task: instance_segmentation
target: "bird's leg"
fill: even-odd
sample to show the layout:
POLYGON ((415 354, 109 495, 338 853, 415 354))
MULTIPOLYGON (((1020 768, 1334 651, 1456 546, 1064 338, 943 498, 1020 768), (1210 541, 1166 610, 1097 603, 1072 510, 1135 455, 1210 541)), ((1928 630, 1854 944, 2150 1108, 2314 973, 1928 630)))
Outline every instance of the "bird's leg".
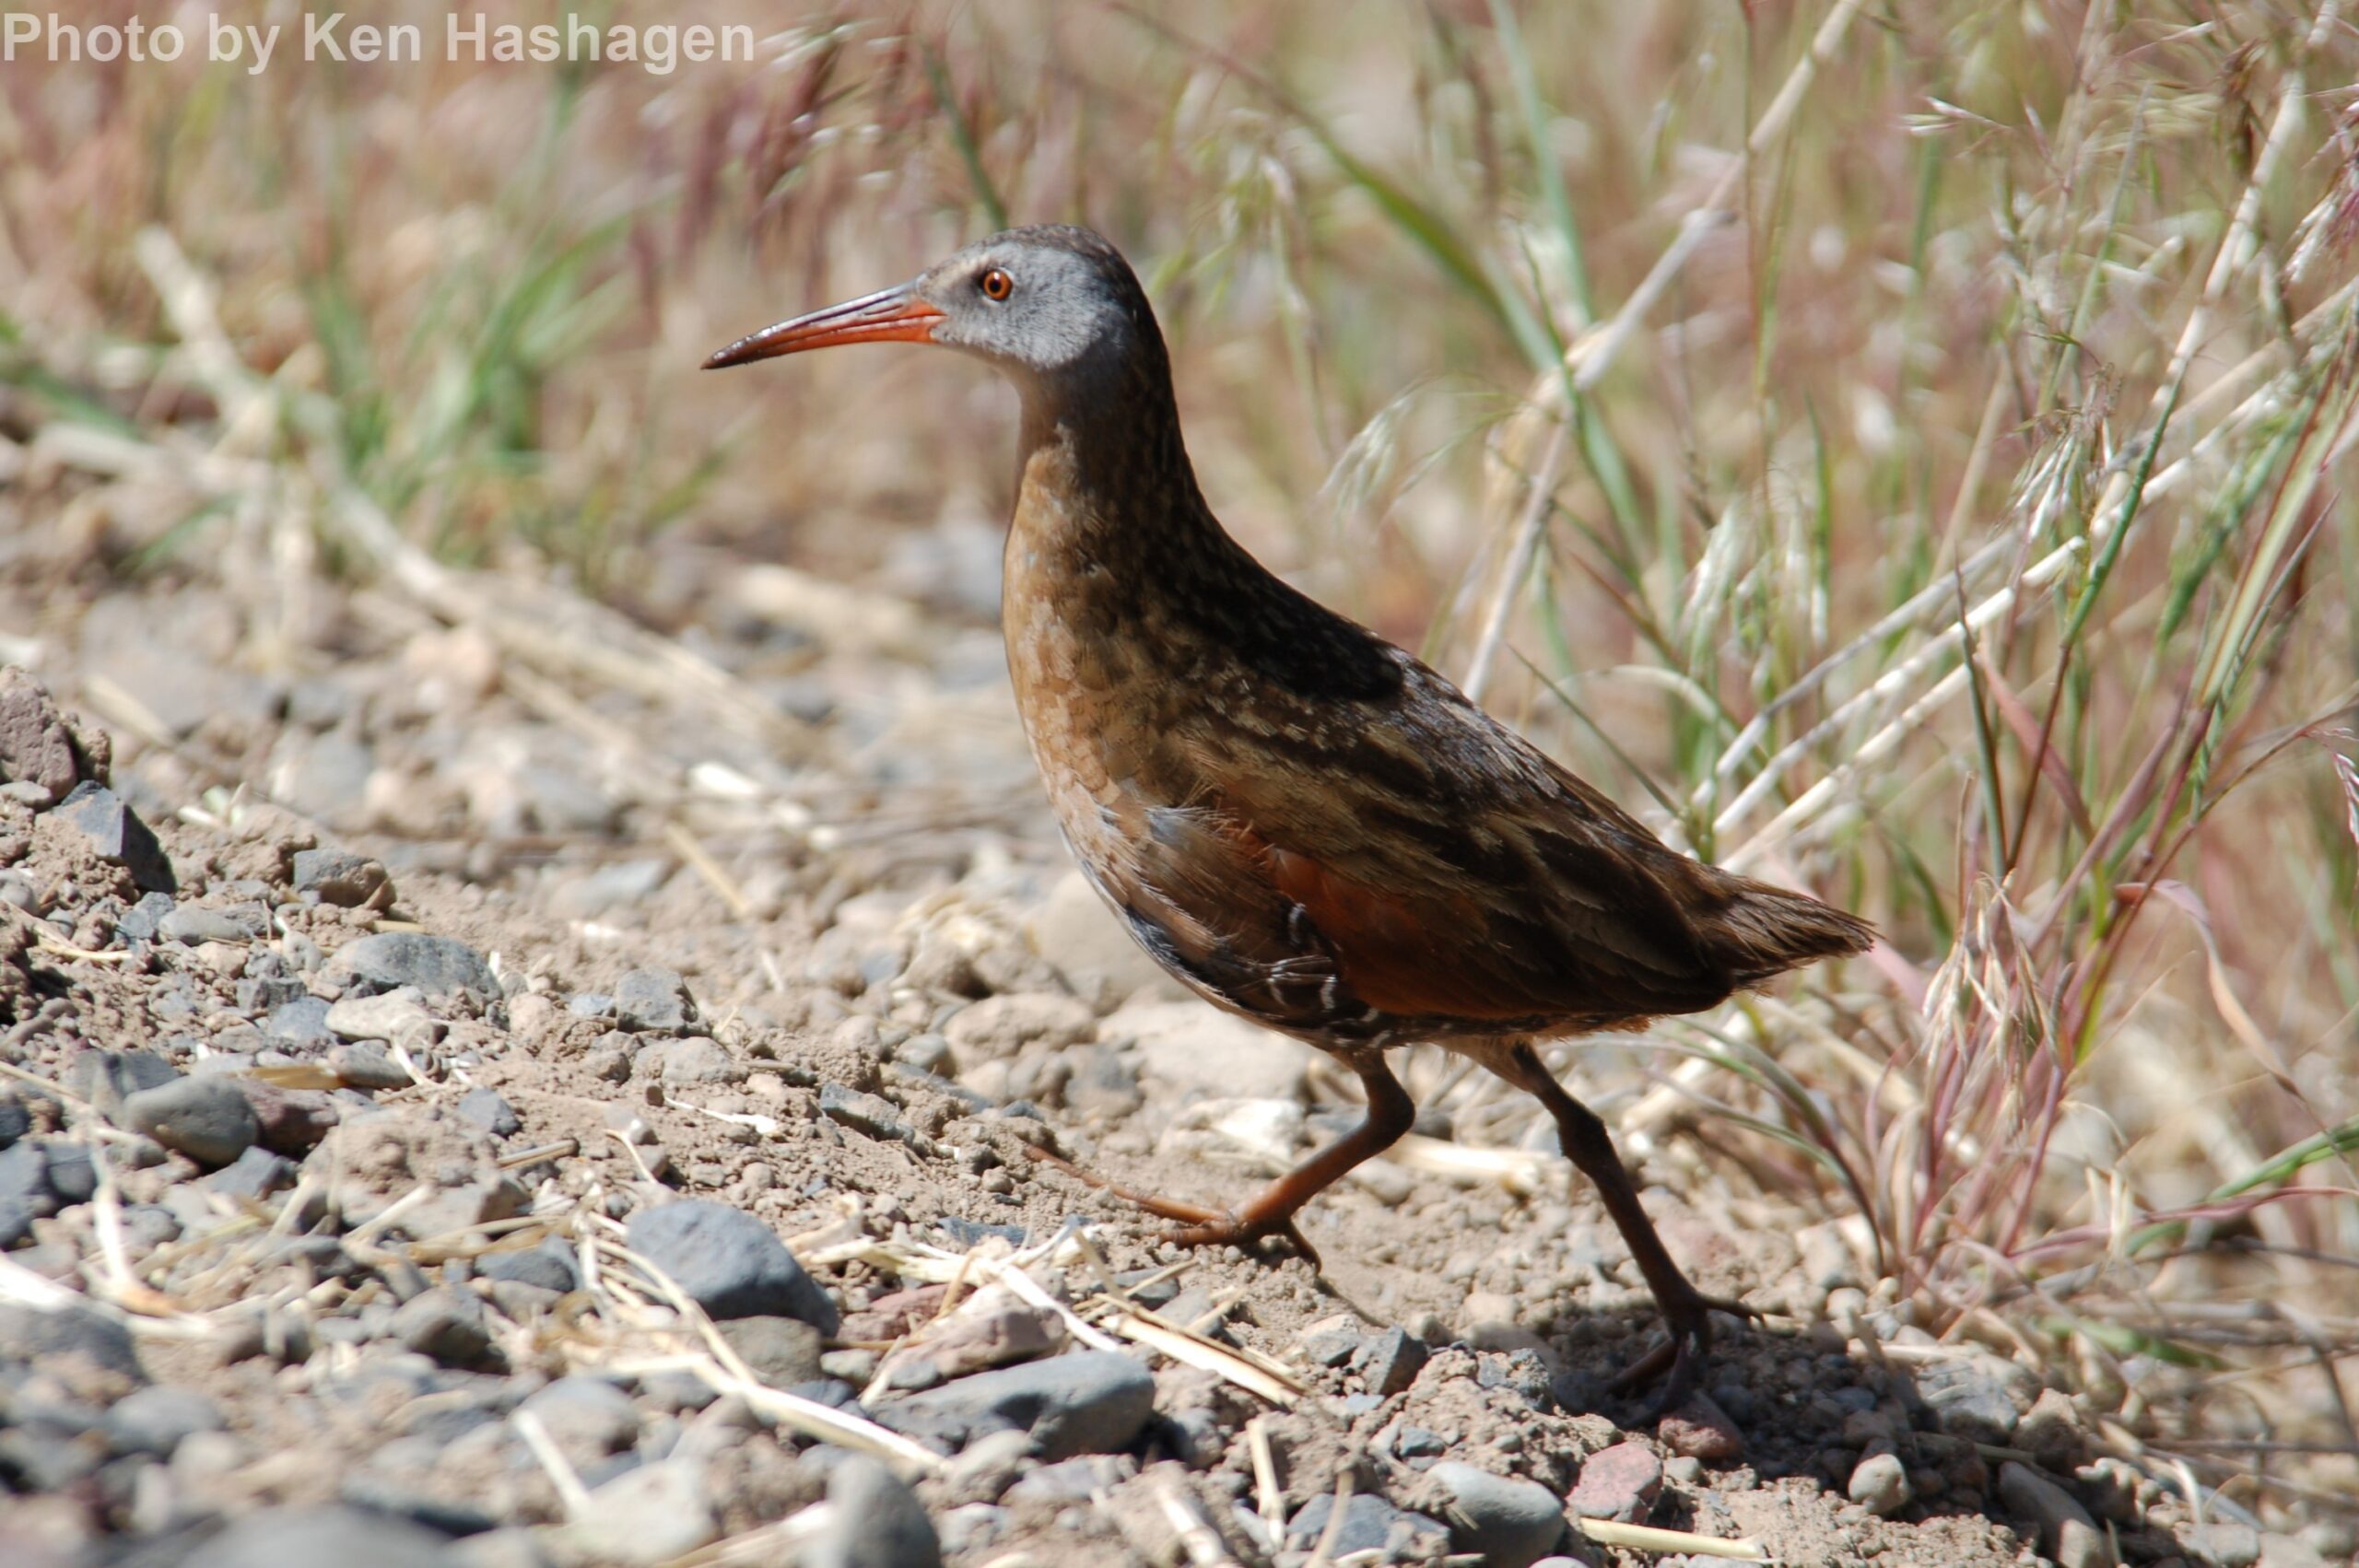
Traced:
POLYGON ((1166 1233, 1166 1239, 1182 1246, 1247 1245, 1272 1235, 1285 1237, 1315 1269, 1320 1266, 1318 1254, 1296 1226, 1294 1216, 1307 1202, 1350 1170, 1389 1148, 1409 1130, 1416 1114, 1414 1102, 1376 1051, 1345 1059, 1361 1078, 1367 1096, 1367 1116, 1356 1127, 1273 1183, 1235 1210, 1215 1210, 1132 1190, 1087 1175, 1062 1159, 1035 1149, 1033 1154, 1160 1217, 1180 1222, 1180 1227, 1166 1233))
POLYGON ((1669 1376, 1649 1412, 1649 1420, 1675 1407, 1693 1390, 1712 1342, 1710 1313, 1719 1310, 1742 1318, 1760 1316, 1757 1310, 1739 1302, 1706 1295, 1688 1281, 1666 1250, 1602 1120, 1557 1083, 1529 1041, 1519 1041, 1498 1059, 1485 1061, 1494 1072, 1541 1100, 1557 1124, 1562 1151, 1594 1186, 1651 1291, 1671 1339, 1624 1371, 1609 1387, 1615 1392, 1625 1391, 1668 1369, 1669 1376))

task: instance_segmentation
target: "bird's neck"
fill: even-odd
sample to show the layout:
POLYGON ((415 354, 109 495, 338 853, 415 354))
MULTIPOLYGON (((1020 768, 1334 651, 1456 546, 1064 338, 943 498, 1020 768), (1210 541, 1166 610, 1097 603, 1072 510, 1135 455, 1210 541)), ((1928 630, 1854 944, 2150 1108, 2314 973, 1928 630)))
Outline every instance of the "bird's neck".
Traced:
POLYGON ((1019 449, 1019 497, 1009 552, 1030 554, 1036 568, 1055 576, 1105 578, 1145 587, 1184 580, 1213 566, 1232 573, 1242 551, 1230 541, 1202 498, 1183 440, 1167 369, 1133 365, 1055 387, 1027 388, 1019 449))

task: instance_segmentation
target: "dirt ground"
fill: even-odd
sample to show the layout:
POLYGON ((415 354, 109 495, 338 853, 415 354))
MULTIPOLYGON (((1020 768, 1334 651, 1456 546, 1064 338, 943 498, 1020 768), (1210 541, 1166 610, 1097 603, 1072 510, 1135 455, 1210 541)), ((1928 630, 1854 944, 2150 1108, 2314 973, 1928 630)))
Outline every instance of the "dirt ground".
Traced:
POLYGON ((1624 1131, 1667 1240, 1701 1284, 1767 1315, 1723 1334, 1700 1398, 1658 1426, 1604 1386, 1657 1332, 1624 1246, 1524 1106, 1414 1059, 1427 1115, 1409 1146, 1319 1201, 1304 1225, 1321 1259, 1180 1250, 1129 1204, 1029 1155, 1039 1145, 1115 1182, 1227 1202, 1353 1116, 1343 1083, 1299 1047, 1223 1018, 1160 981, 1069 870, 1033 792, 988 620, 988 554, 874 597, 681 546, 638 606, 678 661, 650 669, 642 627, 505 601, 456 626, 397 595, 287 580, 277 596, 232 595, 203 568, 107 591, 72 557, 16 562, 7 655, 36 675, 4 694, 15 778, 0 795, 0 1556, 23 1563, 291 1561, 292 1540, 368 1543, 351 1561, 511 1562, 925 1562, 929 1532, 949 1563, 1704 1562, 1696 1536, 1780 1562, 2306 1564, 2350 1555, 2350 1532, 2328 1512, 2295 1530, 2190 1507, 2172 1477, 2105 1457, 2092 1416, 1997 1345, 1931 1336, 1874 1286, 1840 1227, 1734 1195, 1647 1099, 1646 1060, 1622 1046, 1569 1048, 1560 1064, 1624 1131), (788 1242, 823 1296, 727 1301, 687 1277, 707 1257, 672 1254, 681 1297, 652 1273, 650 1215, 686 1199, 726 1206, 788 1242), (41 752, 154 829, 160 859, 89 792, 62 802, 18 761, 41 752), (987 1410, 985 1381, 1029 1365, 1072 1377, 987 1410), (879 1445, 924 1509, 913 1523, 900 1481, 840 1456, 879 1445), (1152 1375, 1152 1412, 1136 1397, 1102 1346, 1152 1375))

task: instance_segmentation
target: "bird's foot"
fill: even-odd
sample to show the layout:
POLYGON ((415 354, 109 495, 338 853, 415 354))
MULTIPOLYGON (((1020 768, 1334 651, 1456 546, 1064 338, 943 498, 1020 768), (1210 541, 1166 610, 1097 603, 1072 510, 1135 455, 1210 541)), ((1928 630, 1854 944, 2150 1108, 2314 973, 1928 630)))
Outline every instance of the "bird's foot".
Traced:
POLYGON ((1662 1387, 1641 1419, 1650 1424, 1679 1406, 1694 1392, 1712 1343, 1711 1312, 1721 1312, 1743 1320, 1761 1318, 1762 1310, 1732 1299, 1706 1295, 1682 1281, 1683 1289, 1660 1296, 1658 1305, 1671 1337, 1622 1372, 1608 1386, 1609 1392, 1625 1393, 1668 1371, 1662 1387))
POLYGON ((1319 1273, 1324 1270, 1320 1255, 1299 1230, 1291 1212, 1256 1217, 1248 1211, 1212 1211, 1182 1205, 1148 1206, 1167 1218, 1195 1221, 1163 1233, 1164 1241, 1185 1246, 1233 1245, 1250 1251, 1258 1243, 1270 1238, 1283 1239, 1319 1273))
POLYGON ((1081 1168, 1071 1161, 1039 1147, 1027 1144, 1028 1156, 1158 1217, 1179 1223, 1161 1234, 1165 1241, 1185 1246, 1234 1245, 1248 1249, 1270 1236, 1284 1239, 1318 1271, 1321 1267, 1320 1256, 1297 1227, 1293 1210, 1256 1213, 1252 1205, 1244 1210, 1223 1210, 1196 1205, 1127 1188, 1081 1168))

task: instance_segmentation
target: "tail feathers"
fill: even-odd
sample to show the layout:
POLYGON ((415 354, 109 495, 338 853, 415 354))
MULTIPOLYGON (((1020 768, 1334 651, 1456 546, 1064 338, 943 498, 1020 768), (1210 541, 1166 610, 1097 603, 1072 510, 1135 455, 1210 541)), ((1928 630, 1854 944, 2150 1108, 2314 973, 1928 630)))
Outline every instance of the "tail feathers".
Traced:
POLYGON ((1788 970, 1824 958, 1862 952, 1875 941, 1875 929, 1866 921, 1811 897, 1724 872, 1713 872, 1719 906, 1696 922, 1707 948, 1739 987, 1755 986, 1788 970))

